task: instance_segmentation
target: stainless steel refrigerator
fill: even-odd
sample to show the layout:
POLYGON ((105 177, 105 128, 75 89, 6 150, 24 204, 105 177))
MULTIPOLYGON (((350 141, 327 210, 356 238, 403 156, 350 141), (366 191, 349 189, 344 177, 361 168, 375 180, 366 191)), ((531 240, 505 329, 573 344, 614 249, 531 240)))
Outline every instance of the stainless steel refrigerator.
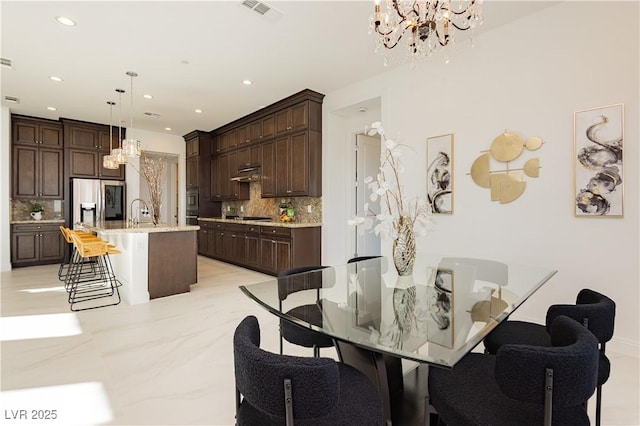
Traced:
POLYGON ((122 221, 126 220, 126 191, 125 182, 121 181, 90 179, 81 179, 73 178, 71 185, 71 209, 72 213, 71 222, 74 227, 83 224, 95 225, 99 222, 117 220, 122 221))

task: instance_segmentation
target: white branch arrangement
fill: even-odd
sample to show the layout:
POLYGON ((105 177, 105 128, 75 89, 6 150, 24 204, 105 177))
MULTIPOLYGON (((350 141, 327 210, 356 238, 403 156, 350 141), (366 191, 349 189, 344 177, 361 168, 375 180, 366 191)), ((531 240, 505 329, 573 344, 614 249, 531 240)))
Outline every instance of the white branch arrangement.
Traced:
POLYGON ((384 144, 384 150, 382 151, 379 172, 375 178, 369 176, 364 180, 371 192, 370 197, 371 202, 376 202, 380 197, 382 210, 378 213, 371 210, 368 202, 364 206, 364 213, 348 220, 348 225, 370 229, 376 221, 377 223, 374 228, 375 235, 380 235, 385 239, 390 237, 395 240, 403 228, 410 227, 419 237, 424 235, 433 227, 427 208, 427 204, 423 198, 408 198, 405 193, 407 189, 400 183, 400 178, 404 170, 400 160, 403 147, 409 147, 386 138, 384 128, 380 122, 374 122, 370 128, 366 128, 364 132, 371 136, 379 134, 384 144))

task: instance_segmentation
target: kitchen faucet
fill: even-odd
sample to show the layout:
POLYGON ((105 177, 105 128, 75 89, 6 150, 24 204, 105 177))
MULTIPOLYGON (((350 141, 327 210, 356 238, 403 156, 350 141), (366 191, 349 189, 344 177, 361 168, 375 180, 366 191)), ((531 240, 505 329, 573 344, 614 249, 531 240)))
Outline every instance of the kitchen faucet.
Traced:
POLYGON ((139 198, 135 198, 135 199, 131 201, 130 208, 129 222, 133 225, 135 225, 139 223, 139 217, 134 218, 133 213, 133 206, 136 201, 138 201, 143 204, 144 208, 141 211, 143 215, 147 215, 148 217, 148 206, 144 200, 139 198))

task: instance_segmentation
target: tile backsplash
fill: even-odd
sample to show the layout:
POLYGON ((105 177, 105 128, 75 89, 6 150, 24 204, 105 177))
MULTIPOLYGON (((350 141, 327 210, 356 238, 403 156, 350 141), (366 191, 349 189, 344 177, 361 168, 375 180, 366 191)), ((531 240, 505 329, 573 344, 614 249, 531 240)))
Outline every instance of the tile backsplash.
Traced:
POLYGON ((18 199, 20 200, 13 199, 11 202, 11 221, 31 220, 30 212, 31 206, 33 203, 37 202, 43 206, 42 218, 46 220, 60 219, 64 218, 63 209, 61 200, 28 200, 18 199), (57 207, 59 211, 55 211, 57 207))
MULTIPOLYGON (((222 207, 223 215, 237 214, 247 216, 253 216, 270 217, 277 221, 279 214, 279 206, 283 199, 281 198, 261 198, 261 187, 260 182, 250 182, 250 199, 243 201, 228 201, 222 203, 222 207)), ((295 214, 295 222, 302 223, 321 223, 322 219, 322 198, 318 197, 293 197, 284 199, 292 204, 295 214), (307 212, 310 205, 311 213, 307 212)))

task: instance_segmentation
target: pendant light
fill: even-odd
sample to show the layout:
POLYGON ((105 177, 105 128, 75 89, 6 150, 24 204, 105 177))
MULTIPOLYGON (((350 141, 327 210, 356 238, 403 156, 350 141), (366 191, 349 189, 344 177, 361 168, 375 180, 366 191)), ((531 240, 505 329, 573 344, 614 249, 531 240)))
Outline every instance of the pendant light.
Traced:
POLYGON ((130 91, 131 103, 131 107, 130 111, 131 117, 129 132, 129 138, 125 139, 122 144, 123 153, 129 157, 140 157, 140 141, 134 138, 133 137, 133 97, 134 99, 133 90, 133 78, 138 76, 137 72, 130 71, 125 74, 131 77, 131 86, 130 91))
POLYGON ((109 131, 109 144, 110 150, 108 155, 103 155, 103 168, 108 169, 119 169, 119 164, 115 160, 111 154, 112 149, 113 131, 112 123, 113 119, 113 114, 112 110, 115 103, 111 101, 107 101, 110 110, 109 131))
MULTIPOLYGON (((117 164, 127 164, 127 157, 124 153, 122 148, 118 147, 111 150, 111 155, 117 164)), ((125 91, 122 89, 116 89, 116 91, 119 95, 119 119, 118 136, 118 140, 121 141, 121 125, 122 103, 121 99, 122 95, 125 91)))

